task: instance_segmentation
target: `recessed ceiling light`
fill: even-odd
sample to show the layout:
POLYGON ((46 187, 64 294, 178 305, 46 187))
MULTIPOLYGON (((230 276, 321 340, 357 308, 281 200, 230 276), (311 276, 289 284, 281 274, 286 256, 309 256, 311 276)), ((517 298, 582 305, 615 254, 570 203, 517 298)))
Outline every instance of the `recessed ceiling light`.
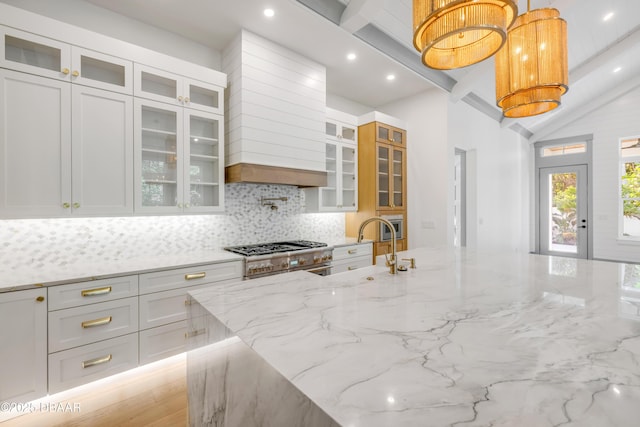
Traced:
POLYGON ((355 53, 348 53, 347 55, 347 59, 350 61, 354 61, 357 57, 355 53))
POLYGON ((614 16, 614 12, 610 12, 608 13, 603 17, 603 21, 605 21, 605 22, 609 20, 614 16))
POLYGON ((613 70, 614 73, 619 73, 617 72, 621 71, 622 68, 620 67, 618 67, 613 70))
POLYGON ((270 18, 274 16, 275 15, 275 11, 272 9, 269 8, 265 9, 264 12, 263 12, 265 16, 270 18))
POLYGON ((386 78, 388 81, 392 81, 395 80, 396 76, 394 74, 390 74, 386 76, 386 78))

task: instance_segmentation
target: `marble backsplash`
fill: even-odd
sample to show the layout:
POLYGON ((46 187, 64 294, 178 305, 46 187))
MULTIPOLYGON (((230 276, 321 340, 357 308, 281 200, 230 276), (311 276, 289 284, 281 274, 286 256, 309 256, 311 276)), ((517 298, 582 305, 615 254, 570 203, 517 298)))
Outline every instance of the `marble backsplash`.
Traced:
POLYGON ((201 250, 216 250, 226 246, 292 239, 303 239, 332 242, 344 238, 344 214, 335 213, 323 214, 308 214, 304 212, 304 192, 295 186, 244 184, 225 184, 225 213, 211 215, 153 216, 9 220, 0 220, 0 259, 4 268, 11 269, 42 264, 65 265, 80 262, 94 262, 154 254, 164 255, 201 250), (261 204, 261 197, 275 198, 286 197, 287 201, 275 201, 277 211, 261 204))

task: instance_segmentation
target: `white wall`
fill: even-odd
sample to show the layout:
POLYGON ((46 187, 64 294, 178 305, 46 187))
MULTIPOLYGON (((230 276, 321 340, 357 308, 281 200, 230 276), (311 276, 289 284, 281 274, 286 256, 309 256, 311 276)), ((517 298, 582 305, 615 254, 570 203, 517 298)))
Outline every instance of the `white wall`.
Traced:
POLYGON ((82 0, 0 0, 0 2, 29 11, 108 36, 197 64, 220 71, 221 67, 221 53, 216 50, 182 37, 178 35, 121 15, 82 0))
POLYGON ((591 227, 593 234, 593 257, 597 259, 619 260, 633 262, 640 262, 640 242, 631 242, 619 239, 619 171, 618 167, 619 155, 619 138, 640 135, 640 87, 613 102, 604 106, 569 124, 545 138, 547 140, 589 134, 593 134, 593 181, 592 185, 593 195, 593 223, 591 227))
POLYGON ((408 178, 408 204, 410 247, 427 246, 432 247, 453 245, 454 156, 456 148, 467 151, 467 246, 490 250, 529 250, 529 181, 530 172, 528 143, 512 131, 504 129, 496 122, 463 102, 451 103, 447 93, 434 89, 380 108, 381 112, 397 117, 407 122, 408 178))

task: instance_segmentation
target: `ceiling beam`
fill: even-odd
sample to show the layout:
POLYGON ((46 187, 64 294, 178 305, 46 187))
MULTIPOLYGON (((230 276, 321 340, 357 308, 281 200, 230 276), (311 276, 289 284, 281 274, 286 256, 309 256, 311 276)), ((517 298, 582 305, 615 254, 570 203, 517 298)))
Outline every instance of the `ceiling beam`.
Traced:
POLYGON ((340 21, 340 26, 352 34, 364 27, 368 24, 372 22, 379 13, 384 8, 384 0, 351 0, 342 14, 340 21))
POLYGON ((473 91, 477 84, 481 83, 486 76, 488 74, 494 69, 494 62, 493 58, 490 60, 486 60, 474 65, 472 69, 459 80, 457 82, 453 87, 450 94, 452 102, 457 102, 473 91))
POLYGON ((630 48, 637 46, 640 42, 640 25, 629 32, 582 63, 569 72, 569 84, 574 84, 600 67, 618 56, 628 52, 630 48))
POLYGON ((545 123, 541 129, 533 134, 529 141, 533 143, 545 138, 568 124, 594 111, 634 90, 640 86, 640 76, 639 76, 611 89, 605 91, 594 97, 588 102, 584 103, 582 107, 569 110, 564 113, 560 113, 554 118, 545 123))

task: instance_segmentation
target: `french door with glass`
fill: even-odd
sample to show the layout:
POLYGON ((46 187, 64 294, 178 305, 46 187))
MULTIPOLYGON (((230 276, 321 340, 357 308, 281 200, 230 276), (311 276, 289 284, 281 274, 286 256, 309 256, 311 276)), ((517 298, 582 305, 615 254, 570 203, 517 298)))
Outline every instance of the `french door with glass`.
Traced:
POLYGON ((588 207, 588 178, 586 165, 572 165, 567 166, 539 168, 539 222, 539 232, 540 254, 553 255, 588 258, 588 207))

